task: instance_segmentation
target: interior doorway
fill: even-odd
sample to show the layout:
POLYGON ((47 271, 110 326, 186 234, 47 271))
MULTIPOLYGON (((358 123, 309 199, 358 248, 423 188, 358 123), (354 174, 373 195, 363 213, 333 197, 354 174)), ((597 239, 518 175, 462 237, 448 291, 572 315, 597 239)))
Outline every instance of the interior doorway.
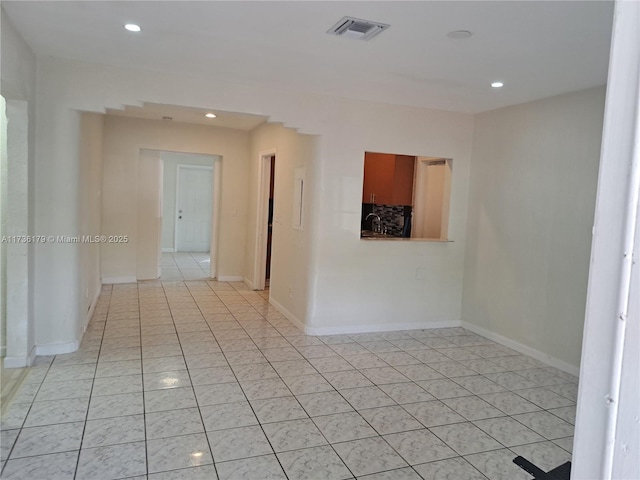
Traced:
POLYGON ((217 234, 219 218, 221 179, 221 157, 216 155, 206 155, 164 151, 158 152, 162 167, 161 204, 161 255, 159 261, 160 279, 168 281, 191 280, 216 277, 217 234))
POLYGON ((259 166, 259 185, 257 214, 257 228, 253 285, 253 290, 263 290, 269 286, 271 277, 271 252, 273 240, 273 228, 275 217, 275 193, 274 195, 276 156, 276 151, 273 149, 260 153, 259 166))
POLYGON ((268 207, 267 245, 265 271, 265 287, 268 287, 270 283, 271 265, 272 234, 273 228, 274 202, 274 188, 275 166, 275 155, 272 155, 270 159, 270 175, 269 173, 270 181, 268 207))

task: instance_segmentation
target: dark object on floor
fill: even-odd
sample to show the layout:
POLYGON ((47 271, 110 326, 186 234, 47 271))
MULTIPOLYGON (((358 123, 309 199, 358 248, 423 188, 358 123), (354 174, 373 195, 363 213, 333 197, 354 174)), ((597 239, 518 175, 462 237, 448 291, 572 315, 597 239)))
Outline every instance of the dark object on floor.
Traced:
POLYGON ((555 468, 548 472, 544 472, 544 471, 521 456, 518 456, 512 460, 518 466, 530 474, 534 476, 534 480, 570 480, 571 462, 567 462, 555 468))

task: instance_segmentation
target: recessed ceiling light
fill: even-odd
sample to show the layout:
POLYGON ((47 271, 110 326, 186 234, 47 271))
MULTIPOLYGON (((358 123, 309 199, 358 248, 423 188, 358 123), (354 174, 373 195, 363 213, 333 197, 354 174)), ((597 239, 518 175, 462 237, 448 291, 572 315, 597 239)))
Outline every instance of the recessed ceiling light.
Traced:
POLYGON ((205 117, 210 118, 216 118, 216 115, 213 113, 207 113, 206 112, 205 117))
POLYGON ((500 88, 504 86, 504 83, 502 82, 493 82, 492 84, 491 82, 491 87, 494 88, 500 88))
POLYGON ((141 31, 141 27, 139 25, 135 24, 127 24, 123 27, 127 30, 131 32, 139 32, 141 31))
POLYGON ((447 37, 454 39, 464 39, 468 38, 472 36, 472 32, 467 30, 458 30, 456 31, 452 31, 448 33, 447 32, 447 37))

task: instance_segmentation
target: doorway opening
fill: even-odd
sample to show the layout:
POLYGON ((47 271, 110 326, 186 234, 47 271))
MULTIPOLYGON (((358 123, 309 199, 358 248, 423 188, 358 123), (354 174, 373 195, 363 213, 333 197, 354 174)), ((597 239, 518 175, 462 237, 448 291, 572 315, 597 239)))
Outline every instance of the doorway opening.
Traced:
POLYGON ((273 226, 275 219, 275 204, 274 185, 276 157, 276 151, 273 149, 260 153, 259 168, 259 185, 257 214, 257 227, 253 287, 254 290, 263 290, 269 286, 271 277, 271 251, 273 231, 273 226))
POLYGON ((448 240, 449 215, 451 183, 452 160, 443 158, 418 157, 416 161, 416 170, 414 188, 414 202, 412 238, 419 238, 448 240))
POLYGON ((268 287, 270 283, 271 261, 272 236, 273 224, 274 202, 274 189, 275 155, 272 155, 270 161, 270 181, 268 207, 268 224, 267 243, 265 272, 265 287, 268 287))
POLYGON ((162 170, 162 223, 161 244, 162 254, 159 267, 161 279, 169 281, 202 279, 215 277, 215 254, 217 246, 216 237, 219 202, 218 198, 220 175, 219 156, 171 152, 160 152, 162 170))

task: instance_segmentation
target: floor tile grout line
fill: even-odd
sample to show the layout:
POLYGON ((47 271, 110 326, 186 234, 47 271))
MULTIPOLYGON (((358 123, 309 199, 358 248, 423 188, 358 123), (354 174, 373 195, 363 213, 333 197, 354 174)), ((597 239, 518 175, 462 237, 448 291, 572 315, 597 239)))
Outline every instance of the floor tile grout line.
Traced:
MULTIPOLYGON (((192 379, 189 367, 186 360, 186 356, 183 349, 182 342, 178 336, 179 345, 183 356, 187 373, 191 386, 202 426, 205 439, 206 439, 210 454, 214 470, 218 479, 219 477, 218 470, 216 464, 211 443, 208 436, 204 419, 195 390, 192 379)), ((171 312, 172 321, 174 322, 174 327, 177 333, 177 328, 175 320, 173 316, 173 312, 171 312)), ((166 290, 163 285, 163 289, 166 297, 166 290)), ((193 297, 187 286, 190 296, 193 297)), ((202 312, 198 306, 198 309, 202 315, 202 312)), ((167 301, 168 303, 168 296, 167 301)), ((197 301, 196 304, 197 307, 197 301)))
MULTIPOLYGON (((309 420, 311 420, 312 423, 320 433, 325 441, 327 442, 327 444, 337 456, 337 457, 341 459, 343 464, 352 475, 355 479, 356 476, 351 469, 342 459, 338 453, 333 446, 333 444, 329 442, 325 435, 322 432, 317 426, 313 418, 309 413, 304 407, 301 403, 300 405, 301 407, 305 412, 308 416, 309 420)), ((334 390, 333 391, 337 392, 345 401, 352 408, 353 408, 354 413, 357 413, 361 419, 362 418, 373 430, 373 431, 377 433, 380 438, 383 436, 360 414, 347 399, 342 395, 338 389, 337 389, 332 385, 330 386, 332 386, 334 390)), ((269 439, 263 429, 263 433, 265 433, 265 436, 269 442, 273 451, 274 450, 270 440, 269 439)), ((383 439, 388 446, 393 449, 394 453, 396 451, 393 447, 386 442, 386 439, 383 438, 383 439)), ((328 381, 325 376, 321 374, 323 373, 317 372, 327 381, 328 381)), ((294 399, 299 402, 297 399, 296 395, 291 392, 293 396, 294 399)), ((338 352, 335 353, 341 358, 346 361, 338 352)), ((292 345, 294 349, 298 351, 300 354, 300 352, 297 347, 292 345)), ((270 366, 272 364, 271 363, 267 358, 267 360, 270 366)), ((278 374, 278 379, 279 377, 282 381, 282 377, 278 374)), ((250 402, 249 403, 253 411, 253 404, 252 406, 250 402)), ((308 360, 303 354, 303 356, 307 362, 308 360)), ((260 421, 259 423, 262 428, 262 424, 260 421)), ((358 371, 360 370, 356 369, 354 370, 358 371)), ((276 454, 276 456, 277 457, 279 462, 279 459, 276 454)), ((405 458, 401 456, 401 458, 403 458, 404 459, 405 458)), ((408 461, 407 463, 409 465, 410 465, 408 461)), ((307 447, 310 448, 314 448, 312 447, 307 447)), ((255 416, 255 412, 254 410, 254 414, 255 416)), ((260 351, 259 347, 258 348, 260 351)), ((247 400, 248 402, 248 397, 247 400)), ((257 414, 256 417, 257 419, 257 414)))
MULTIPOLYGON (((30 428, 25 426, 27 419, 34 405, 36 397, 43 385, 47 375, 51 368, 53 361, 48 365, 45 374, 39 384, 36 394, 31 401, 23 420, 19 427, 15 428, 19 431, 18 432, 11 448, 5 459, 2 464, 2 468, 0 470, 0 477, 1 479, 3 474, 14 450, 21 436, 23 429, 30 428)), ((22 385, 18 388, 22 389, 22 385)), ((14 430, 12 429, 5 429, 8 430, 14 430)), ((18 393, 16 390, 16 394, 18 393)))
POLYGON ((140 300, 140 287, 138 283, 136 283, 136 289, 138 304, 138 323, 140 339, 140 363, 142 398, 142 415, 144 435, 145 476, 149 476, 149 465, 148 442, 147 429, 146 400, 145 402, 144 375, 143 347, 142 334, 142 308, 140 300))
MULTIPOLYGON (((202 305, 197 303, 202 299, 202 291, 198 286, 198 284, 207 285, 208 289, 214 291, 214 293, 222 303, 239 327, 252 342, 257 351, 264 355, 264 351, 268 348, 265 345, 264 339, 268 339, 269 337, 260 335, 260 329, 266 327, 275 329, 278 333, 278 338, 282 338, 293 348, 297 351, 300 352, 299 348, 307 346, 303 343, 295 344, 291 343, 292 336, 278 329, 289 328, 291 327, 281 324, 277 326, 271 322, 269 318, 267 318, 268 313, 265 310, 265 306, 263 301, 246 293, 244 289, 237 289, 235 285, 230 284, 233 289, 234 293, 240 294, 235 298, 240 299, 241 297, 245 304, 260 314, 261 320, 255 319, 256 320, 248 319, 238 320, 235 314, 247 312, 245 311, 233 311, 233 308, 228 308, 235 304, 232 299, 226 299, 231 301, 226 304, 222 299, 223 297, 218 296, 210 282, 206 281, 196 281, 192 282, 182 281, 180 283, 189 293, 193 301, 195 301, 199 311, 212 334, 213 334, 213 339, 217 342, 215 334, 213 330, 211 322, 205 319, 203 314, 202 305), (263 325, 260 325, 260 322, 267 322, 263 325), (197 291, 193 289, 197 287, 197 291), (258 343, 258 339, 262 340, 258 343)), ((521 398, 525 401, 530 402, 538 408, 541 408, 538 413, 544 412, 553 415, 553 417, 558 419, 572 426, 571 422, 568 422, 554 412, 549 412, 550 408, 543 408, 525 397, 524 397, 517 392, 523 388, 514 389, 498 384, 505 389, 504 393, 511 393, 521 398)), ((549 370, 537 365, 530 365, 526 368, 515 370, 511 370, 503 372, 495 372, 498 373, 509 373, 529 381, 532 381, 533 376, 524 375, 523 372, 530 370, 549 370)), ((443 378, 458 384, 464 389, 464 385, 458 383, 459 379, 469 376, 476 376, 483 377, 488 381, 493 381, 493 379, 485 377, 483 374, 472 368, 469 369, 475 373, 462 376, 457 376, 443 375, 443 378)), ((347 351, 340 354, 336 352, 339 358, 351 365, 351 370, 362 374, 363 371, 369 368, 388 368, 386 367, 370 367, 364 364, 358 368, 342 355, 347 355, 347 351)), ((374 355, 376 357, 381 358, 378 354, 388 352, 383 352, 371 350, 361 343, 366 343, 370 340, 364 340, 360 338, 352 338, 350 343, 355 343, 368 350, 368 354, 374 355)), ((541 435, 544 439, 544 442, 552 444, 559 448, 562 452, 566 450, 555 443, 555 442, 561 438, 567 438, 571 436, 561 437, 557 439, 552 439, 545 436, 541 435)), ((450 360, 445 360, 453 365, 458 364, 468 369, 469 367, 462 362, 464 361, 468 363, 468 361, 462 359, 458 360, 449 356, 450 360)), ((221 349, 220 353, 227 360, 227 364, 238 384, 240 383, 235 372, 228 362, 228 358, 224 350, 221 349)), ((186 358, 184 353, 183 344, 177 332, 175 320, 172 315, 172 320, 180 346, 182 353, 182 358, 186 358)), ((562 381, 561 383, 557 383, 557 385, 568 385, 576 383, 565 377, 558 376, 562 381)), ((90 395, 90 401, 94 396, 93 390, 96 379, 97 370, 94 370, 92 381, 92 389, 90 395)), ((353 408, 353 404, 347 400, 342 393, 342 391, 337 389, 332 385, 332 391, 337 391, 346 402, 353 408)), ((549 385, 541 385, 537 379, 532 382, 537 385, 533 388, 540 389, 544 389, 549 385)), ((452 348, 460 348, 460 349, 472 347, 475 345, 471 344, 470 345, 454 343, 457 346, 452 348)), ((425 365, 429 366, 430 363, 440 363, 438 362, 426 362, 415 357, 419 364, 420 365, 425 365)), ((425 345, 426 349, 435 351, 439 353, 438 346, 434 345, 434 346, 425 345)), ((480 395, 471 391, 469 396, 478 399, 480 399, 486 402, 480 395)), ((279 371, 275 370, 276 376, 274 376, 282 381, 285 379, 279 371)), ((140 314, 138 317, 140 335, 142 338, 142 324, 140 314)), ((320 373, 312 364, 313 368, 321 378, 325 379, 327 378, 323 375, 329 372, 320 373)), ((405 382, 396 382, 399 383, 405 383, 415 385, 417 385, 417 381, 411 380, 410 378, 405 382)), ((265 363, 273 368, 274 363, 266 357, 265 363)), ((388 385, 386 384, 371 382, 375 388, 380 388, 381 385, 388 385)), ((505 413, 507 412, 502 411, 504 418, 514 418, 511 415, 505 413)), ((48 365, 47 370, 49 370, 56 360, 55 357, 48 365)), ((574 402, 571 398, 567 398, 567 395, 562 395, 566 392, 563 391, 563 394, 556 394, 568 399, 568 401, 574 402)), ((394 405, 398 405, 403 408, 405 404, 399 404, 393 397, 394 405)), ((141 303, 140 305, 141 295, 138 295, 138 302, 139 310, 141 310, 141 303)), ((502 410, 494 405, 489 402, 488 403, 494 408, 500 412, 502 410)), ((402 348, 399 350, 408 355, 412 355, 407 351, 402 348)), ((512 452, 511 448, 516 448, 520 446, 521 445, 509 447, 504 447, 512 452)), ((186 364, 187 374, 191 375, 191 370, 186 364)), ((303 355, 304 361, 308 364, 310 363, 308 358, 303 355)), ((474 421, 465 418, 465 421, 474 425, 474 421)), ((437 401, 442 404, 443 399, 437 398, 432 401, 437 401)), ((531 430, 530 427, 519 421, 524 426, 522 427, 531 430)), ((397 365, 389 365, 392 369, 396 370, 397 365)), ((41 388, 44 382, 44 378, 40 383, 38 388, 41 388)), ((358 410, 354 408, 354 412, 360 414, 360 411, 365 409, 358 410)), ((385 437, 382 435, 374 429, 377 433, 377 437, 385 437)), ((139 285, 136 285, 136 289, 139 294, 140 290, 139 285)), ((253 408, 250 402, 245 393, 245 397, 249 403, 249 405, 253 408)), ((292 398, 297 399, 299 395, 293 394, 292 398)), ((35 402, 35 396, 31 403, 30 408, 35 402)), ((548 371, 549 375, 553 375, 554 371, 548 371)), ((483 431, 486 434, 490 437, 493 438, 491 434, 483 431)), ((104 348, 104 343, 101 343, 100 349, 104 348)), ((143 347, 142 342, 140 342, 140 351, 143 347)), ((262 299, 266 300, 265 295, 261 295, 262 299)), ((240 352, 246 351, 243 348, 238 350, 240 352)), ((105 335, 105 330, 103 326, 103 338, 105 335)), ((542 442, 531 442, 533 443, 523 445, 528 445, 542 442)), ((419 338, 411 338, 419 342, 419 338)), ((329 344, 323 341, 324 345, 330 346, 329 344)), ((64 365, 62 366, 78 365, 80 364, 71 364, 69 365, 64 365)), ((463 458, 465 457, 459 454, 458 458, 463 458)), ((500 445, 503 442, 501 442, 494 438, 500 445)), ((313 423, 315 417, 310 417, 313 423)), ((386 337, 381 337, 386 341, 388 341, 386 337)), ((143 362, 142 355, 141 356, 140 362, 143 362)), ((446 356, 446 351, 441 353, 446 356)), ((368 376, 364 376, 369 380, 371 380, 368 376)), ((85 417, 85 429, 87 420, 85 417)), ((565 408, 563 407, 552 407, 555 408, 565 408)), ((229 350, 229 352, 235 351, 237 350, 229 350)), ((545 373, 541 371, 541 376, 545 373)), ((260 427, 264 423, 259 423, 260 427)), ((190 388, 194 389, 193 384, 190 388)), ((483 357, 481 358, 484 360, 487 358, 483 357)), ((301 406, 304 411, 307 410, 301 406)), ((285 383, 289 391, 288 385, 285 383)), ((351 387, 355 389, 359 387, 351 387)), ((417 404, 421 402, 413 402, 417 404)), ((497 418, 503 418, 503 417, 494 417, 497 418)), ((25 427, 24 426, 19 428, 21 429, 25 427)), ((422 388, 419 384, 418 387, 422 388)), ((165 293, 165 299, 166 297, 166 291, 165 293)), ((435 336, 438 336, 437 332, 435 336)), ((370 341, 376 341, 375 339, 370 341)), ((143 393, 144 391, 144 385, 143 387, 143 393)), ((371 408, 377 408, 376 406, 371 408)), ((323 437, 326 439, 323 433, 323 437)), ((571 407, 572 405, 566 406, 571 407)), ((536 374, 531 374, 535 376, 536 374)), ((197 398, 196 401, 198 403, 197 398)), ((411 415, 408 411, 409 415, 411 415)), ((97 368, 97 361, 96 366, 97 368)))
MULTIPOLYGON (((282 464, 279 457, 278 457, 276 452, 271 441, 264 430, 264 429, 261 423, 256 414, 255 410, 248 397, 238 378, 237 377, 236 373, 231 366, 228 361, 228 359, 222 348, 221 349, 222 354, 229 366, 232 373, 244 395, 247 403, 251 409, 252 412, 257 421, 259 426, 273 453, 273 455, 281 469, 286 478, 288 479, 289 477, 282 464)), ((211 329, 211 332, 215 340, 215 335, 211 329)), ((252 341, 258 350, 259 350, 258 346, 252 341)), ((245 330, 245 333, 247 333, 245 328, 241 327, 245 330)), ((216 462, 214 457, 214 466, 216 462)), ((208 433, 207 435, 207 439, 209 442, 208 437, 208 433)), ((213 450, 212 452, 212 458, 213 456, 213 450)), ((204 423, 204 418, 203 420, 203 425, 204 423)), ((216 468, 216 473, 217 471, 217 466, 216 468)), ((211 288, 210 286, 209 284, 209 288, 211 288)), ((206 428, 205 426, 205 430, 206 432, 206 428)))
MULTIPOLYGON (((91 403, 93 395, 93 390, 95 382, 95 376, 97 373, 98 360, 100 356, 105 335, 106 327, 108 320, 108 315, 112 300, 113 300, 113 290, 109 297, 109 303, 107 307, 107 314, 105 318, 105 325, 102 330, 101 339, 95 366, 94 374, 87 404, 87 409, 83 426, 81 440, 78 450, 78 455, 76 461, 76 465, 73 478, 76 480, 80 466, 80 458, 82 450, 82 446, 84 442, 84 438, 87 426, 91 403)), ((93 319, 92 317, 89 322, 89 325, 93 319)))

